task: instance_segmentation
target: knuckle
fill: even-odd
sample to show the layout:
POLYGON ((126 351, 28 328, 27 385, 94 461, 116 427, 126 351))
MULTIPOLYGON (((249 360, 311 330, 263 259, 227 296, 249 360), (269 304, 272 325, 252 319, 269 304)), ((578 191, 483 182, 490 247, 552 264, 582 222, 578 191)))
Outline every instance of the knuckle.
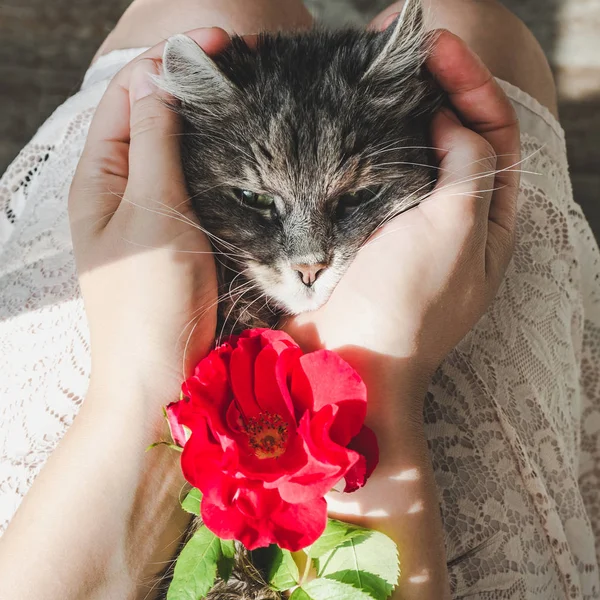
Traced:
POLYGON ((472 165, 480 165, 480 170, 488 170, 495 169, 497 161, 497 155, 493 146, 487 139, 475 131, 466 128, 461 131, 460 145, 465 155, 465 160, 470 160, 472 165))
POLYGON ((473 147, 474 151, 482 165, 487 168, 495 169, 497 160, 496 152, 490 142, 481 136, 477 135, 473 142, 473 147))

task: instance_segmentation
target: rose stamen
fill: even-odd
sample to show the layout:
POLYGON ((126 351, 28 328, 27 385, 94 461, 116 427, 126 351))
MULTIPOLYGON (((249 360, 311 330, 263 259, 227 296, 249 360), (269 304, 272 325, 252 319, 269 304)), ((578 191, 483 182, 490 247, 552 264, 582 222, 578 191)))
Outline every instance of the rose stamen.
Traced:
POLYGON ((288 433, 288 423, 284 421, 280 415, 275 414, 268 412, 263 412, 259 416, 248 419, 244 426, 246 432, 249 437, 249 444, 258 459, 276 458, 285 453, 289 436, 288 433))

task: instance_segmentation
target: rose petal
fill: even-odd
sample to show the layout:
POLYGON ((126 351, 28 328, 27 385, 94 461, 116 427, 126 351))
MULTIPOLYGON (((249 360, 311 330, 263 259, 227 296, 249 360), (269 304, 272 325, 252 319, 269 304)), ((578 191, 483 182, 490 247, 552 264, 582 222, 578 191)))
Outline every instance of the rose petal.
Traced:
POLYGON ((185 478, 191 485, 201 490, 203 494, 216 493, 223 503, 227 501, 223 496, 225 481, 228 476, 223 471, 223 462, 224 454, 220 445, 214 438, 210 432, 205 418, 197 421, 194 425, 191 436, 185 445, 181 458, 181 467, 185 478))
POLYGON ((307 504, 291 504, 282 502, 278 508, 260 518, 249 519, 239 508, 237 504, 224 508, 218 507, 203 497, 201 508, 202 518, 206 526, 221 539, 235 539, 239 541, 249 550, 254 550, 261 547, 266 547, 274 543, 285 549, 295 552, 314 543, 323 532, 327 521, 327 504, 323 498, 307 504))
POLYGON ((247 518, 247 516, 240 512, 235 504, 225 508, 212 504, 204 495, 201 504, 201 511, 202 519, 207 528, 220 538, 226 540, 239 540, 248 550, 252 550, 262 547, 267 547, 272 543, 273 537, 272 533, 268 530, 255 527, 253 522, 247 518))
POLYGON ((183 384, 182 389, 184 394, 194 400, 196 396, 209 397, 215 402, 220 403, 231 397, 228 370, 229 356, 231 349, 226 350, 212 351, 197 365, 193 375, 183 384))
POLYGON ((284 510, 278 511, 271 516, 276 542, 281 548, 296 552, 314 543, 324 531, 327 523, 327 504, 324 498, 319 499, 306 503, 283 503, 284 510))
POLYGON ((242 333, 240 337, 253 337, 257 335, 261 338, 261 342, 263 347, 269 344, 280 342, 290 347, 298 347, 295 341, 286 332, 279 330, 273 330, 264 328, 262 329, 258 329, 248 330, 242 333))
POLYGON ((287 501, 300 502, 307 502, 323 496, 328 493, 339 480, 346 474, 359 458, 358 454, 339 445, 332 441, 329 436, 329 430, 334 421, 339 407, 332 405, 325 407, 310 419, 309 412, 305 414, 299 426, 299 432, 304 439, 307 456, 307 464, 303 469, 278 486, 282 498, 287 501))
POLYGON ((181 447, 184 447, 187 441, 187 436, 180 418, 188 413, 190 403, 188 398, 168 404, 165 409, 167 416, 167 420, 172 438, 175 443, 181 447))
POLYGON ((280 415, 288 423, 295 423, 294 409, 290 393, 287 387, 287 383, 293 369, 301 353, 300 348, 291 348, 281 343, 265 346, 256 358, 254 374, 254 388, 256 400, 262 410, 280 415))
POLYGON ((263 519, 278 510, 283 502, 280 496, 276 491, 266 490, 259 484, 254 483, 251 487, 247 487, 241 488, 235 501, 239 510, 249 518, 254 519, 263 519))
POLYGON ((358 461, 348 472, 345 477, 346 485, 344 492, 350 493, 364 486, 369 477, 371 476, 378 464, 379 460, 379 449, 376 435, 368 426, 363 426, 358 435, 353 438, 348 446, 348 448, 356 452, 361 456, 362 460, 358 461))
POLYGON ((345 485, 343 492, 346 493, 351 493, 363 487, 366 481, 366 476, 367 462, 364 456, 359 455, 359 458, 353 466, 346 474, 344 479, 345 485))
POLYGON ((336 421, 331 431, 331 436, 339 445, 346 446, 353 437, 358 434, 366 416, 367 391, 364 383, 356 371, 335 353, 327 350, 321 350, 301 356, 292 376, 292 396, 295 407, 318 412, 325 406, 332 404, 338 405, 340 409, 336 417, 336 421))
POLYGON ((257 337, 248 339, 240 339, 238 346, 232 353, 230 361, 230 379, 233 392, 237 406, 245 420, 258 416, 261 412, 260 407, 257 403, 254 394, 254 368, 255 362, 261 348, 260 338, 257 337))

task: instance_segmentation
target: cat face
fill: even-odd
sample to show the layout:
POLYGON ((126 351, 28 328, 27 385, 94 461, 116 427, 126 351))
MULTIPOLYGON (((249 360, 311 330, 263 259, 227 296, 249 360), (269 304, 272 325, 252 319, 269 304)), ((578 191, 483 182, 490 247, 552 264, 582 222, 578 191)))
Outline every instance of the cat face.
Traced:
POLYGON ((324 303, 364 242, 388 219, 417 203, 430 189, 436 173, 428 146, 429 119, 441 96, 423 71, 423 34, 419 4, 412 1, 412 9, 404 14, 395 26, 383 33, 314 31, 288 36, 261 36, 255 48, 250 49, 237 37, 225 52, 211 61, 190 39, 179 35, 167 44, 163 86, 180 101, 177 107, 183 118, 182 152, 188 187, 199 220, 232 269, 242 274, 239 280, 252 280, 278 310, 292 314, 316 309, 324 303))

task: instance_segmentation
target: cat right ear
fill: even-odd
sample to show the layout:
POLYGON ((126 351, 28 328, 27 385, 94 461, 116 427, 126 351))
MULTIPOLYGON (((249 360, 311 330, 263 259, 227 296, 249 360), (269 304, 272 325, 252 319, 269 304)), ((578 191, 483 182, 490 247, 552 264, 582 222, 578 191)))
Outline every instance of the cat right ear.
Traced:
POLYGON ((364 79, 373 79, 392 84, 400 84, 404 78, 410 77, 417 73, 425 61, 428 51, 427 44, 429 37, 426 32, 424 15, 421 0, 406 0, 402 10, 397 19, 381 35, 386 41, 384 46, 364 75, 364 79))
POLYGON ((228 99, 234 91, 234 87, 232 83, 220 70, 213 60, 189 36, 178 34, 168 39, 163 53, 163 73, 157 80, 159 87, 184 103, 195 104, 204 104, 208 101, 220 101, 228 99))

